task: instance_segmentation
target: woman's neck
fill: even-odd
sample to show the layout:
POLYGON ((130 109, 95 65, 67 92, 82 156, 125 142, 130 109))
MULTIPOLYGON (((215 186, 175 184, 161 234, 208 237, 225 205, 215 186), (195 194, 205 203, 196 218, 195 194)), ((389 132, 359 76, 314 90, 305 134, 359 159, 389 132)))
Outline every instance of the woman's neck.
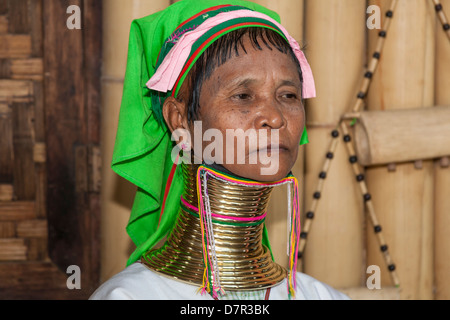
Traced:
MULTIPOLYGON (((254 186, 250 187, 228 182, 226 180, 211 177, 201 181, 200 192, 204 192, 206 184, 207 190, 204 194, 207 198, 212 220, 212 227, 215 246, 208 243, 208 250, 214 250, 217 262, 221 286, 224 290, 255 290, 274 286, 286 278, 287 271, 272 260, 271 253, 263 243, 263 237, 264 219, 269 199, 272 191, 272 187, 262 186, 254 186)), ((141 260, 146 266, 155 271, 182 281, 202 286, 205 267, 203 249, 205 245, 200 217, 198 210, 199 205, 197 188, 198 184, 197 173, 198 165, 183 165, 183 174, 185 185, 178 217, 164 245, 160 248, 147 252, 141 260)))

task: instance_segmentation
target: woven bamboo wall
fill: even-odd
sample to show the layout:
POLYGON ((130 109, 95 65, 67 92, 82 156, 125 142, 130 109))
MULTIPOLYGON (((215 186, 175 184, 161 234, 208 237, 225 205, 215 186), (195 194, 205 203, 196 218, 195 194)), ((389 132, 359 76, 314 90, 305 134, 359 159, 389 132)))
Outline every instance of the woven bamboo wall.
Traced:
MULTIPOLYGON (((101 52, 83 32, 70 33, 66 27, 67 7, 71 4, 76 4, 89 12, 83 15, 85 29, 93 25, 91 19, 99 12, 98 7, 87 1, 0 0, 0 299, 54 299, 87 297, 98 282, 97 260, 95 256, 97 227, 95 210, 100 211, 96 200, 100 186, 100 175, 94 169, 100 158, 98 143, 99 137, 88 126, 99 127, 97 115, 99 86, 96 79, 90 81, 100 66, 96 59, 101 52), (65 271, 69 265, 78 265, 82 268, 84 290, 68 290, 66 283, 68 276, 65 271), (91 54, 89 62, 85 62, 84 56, 89 50, 91 54), (73 68, 81 72, 79 79, 73 68), (76 124, 76 130, 72 130, 70 123, 76 124), (75 43, 84 43, 76 49, 75 43), (85 77, 84 71, 89 71, 85 77)), ((101 33, 91 32, 93 37, 101 33)))
POLYGON ((42 35, 41 5, 39 1, 0 1, 0 151, 0 261, 44 261, 48 260, 47 247, 46 192, 46 155, 43 92, 43 68, 42 35), (33 15, 23 14, 29 11, 37 14, 33 15))

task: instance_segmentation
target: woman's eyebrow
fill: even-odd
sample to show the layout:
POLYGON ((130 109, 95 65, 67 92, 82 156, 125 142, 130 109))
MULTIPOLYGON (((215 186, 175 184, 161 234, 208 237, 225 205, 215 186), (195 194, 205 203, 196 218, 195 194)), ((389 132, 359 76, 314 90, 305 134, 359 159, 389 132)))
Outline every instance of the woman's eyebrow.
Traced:
POLYGON ((230 81, 229 85, 235 87, 239 88, 242 87, 248 87, 255 83, 257 83, 258 80, 255 78, 235 78, 234 80, 230 81))
MULTIPOLYGON (((259 80, 256 78, 241 78, 237 77, 229 82, 226 86, 227 87, 240 88, 245 88, 250 87, 253 85, 257 84, 259 80)), ((284 80, 283 80, 279 83, 278 87, 286 86, 290 86, 301 89, 301 82, 296 80, 286 79, 284 80)))
POLYGON ((290 86, 298 88, 301 88, 301 83, 299 81, 291 80, 284 80, 280 83, 280 87, 283 86, 290 86))

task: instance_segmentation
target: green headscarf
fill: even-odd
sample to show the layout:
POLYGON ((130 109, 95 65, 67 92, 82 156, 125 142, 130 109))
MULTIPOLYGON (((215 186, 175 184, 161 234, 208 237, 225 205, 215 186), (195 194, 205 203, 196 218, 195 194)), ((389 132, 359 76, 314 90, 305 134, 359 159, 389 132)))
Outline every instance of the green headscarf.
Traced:
MULTIPOLYGON (((255 3, 239 0, 182 0, 170 6, 164 10, 132 22, 129 41, 128 56, 118 128, 112 163, 112 169, 119 175, 138 186, 127 228, 127 232, 137 247, 128 260, 128 265, 139 259, 141 255, 154 246, 172 229, 180 207, 180 198, 184 186, 181 170, 176 170, 165 203, 164 213, 160 221, 160 212, 165 190, 173 164, 170 156, 173 146, 170 133, 165 124, 158 120, 161 116, 154 113, 152 106, 152 97, 145 83, 154 75, 161 49, 168 38, 179 25, 191 17, 208 8, 225 4, 242 6, 267 15, 279 22, 279 15, 255 3)), ((265 232, 265 241, 268 246, 267 232, 265 232)))

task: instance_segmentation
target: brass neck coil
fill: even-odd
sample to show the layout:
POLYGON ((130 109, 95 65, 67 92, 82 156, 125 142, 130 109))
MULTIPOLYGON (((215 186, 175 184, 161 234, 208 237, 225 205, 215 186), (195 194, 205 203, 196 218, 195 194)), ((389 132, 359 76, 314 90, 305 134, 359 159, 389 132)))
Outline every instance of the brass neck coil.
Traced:
MULTIPOLYGON (((287 275, 287 271, 272 260, 271 254, 267 247, 262 244, 264 223, 241 222, 247 218, 256 218, 261 217, 265 214, 273 187, 250 187, 228 183, 215 178, 208 178, 207 185, 211 212, 223 217, 215 217, 212 224, 221 285, 224 290, 253 290, 271 287, 282 281, 287 275), (231 217, 239 219, 239 223, 229 223, 231 217)), ((202 235, 199 214, 182 205, 173 229, 162 247, 148 251, 140 261, 155 272, 186 282, 197 285, 202 285, 204 270, 202 235)), ((189 207, 198 207, 197 188, 197 166, 184 164, 182 168, 185 185, 183 196, 189 207)))

